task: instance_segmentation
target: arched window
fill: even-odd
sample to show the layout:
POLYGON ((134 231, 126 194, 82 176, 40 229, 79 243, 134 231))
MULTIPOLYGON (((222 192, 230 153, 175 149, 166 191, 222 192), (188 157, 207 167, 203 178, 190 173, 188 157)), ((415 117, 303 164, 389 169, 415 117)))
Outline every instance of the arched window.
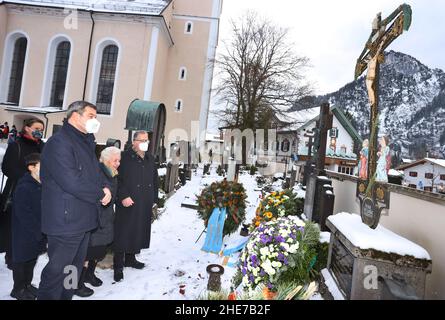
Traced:
POLYGON ((183 106, 183 101, 180 99, 178 99, 175 104, 175 112, 182 112, 183 106))
POLYGON ((185 25, 185 31, 183 31, 187 34, 192 34, 193 32, 193 23, 191 21, 187 21, 185 25))
POLYGON ((11 65, 7 98, 7 102, 19 105, 22 84, 27 46, 27 41, 26 37, 20 37, 15 40, 13 53, 12 58, 11 65))
POLYGON ((71 45, 69 41, 61 41, 57 46, 54 65, 54 69, 52 77, 51 91, 50 98, 50 105, 56 107, 62 108, 64 99, 68 69, 70 55, 71 45))
POLYGON ((98 82, 96 99, 97 113, 102 114, 111 114, 111 108, 113 96, 114 85, 116 74, 117 62, 119 49, 115 44, 110 44, 105 46, 102 52, 102 56, 98 82))
POLYGON ((181 67, 179 71, 179 80, 186 80, 187 74, 187 69, 185 67, 181 67))
POLYGON ((286 138, 285 138, 282 143, 281 146, 281 151, 284 152, 288 152, 290 148, 290 143, 288 139, 286 138))
POLYGON ((68 82, 68 76, 71 63, 72 41, 68 36, 61 34, 55 36, 50 40, 47 53, 46 65, 41 98, 41 106, 47 106, 58 107, 62 109, 66 106, 67 102, 65 98, 68 90, 67 84, 68 82))

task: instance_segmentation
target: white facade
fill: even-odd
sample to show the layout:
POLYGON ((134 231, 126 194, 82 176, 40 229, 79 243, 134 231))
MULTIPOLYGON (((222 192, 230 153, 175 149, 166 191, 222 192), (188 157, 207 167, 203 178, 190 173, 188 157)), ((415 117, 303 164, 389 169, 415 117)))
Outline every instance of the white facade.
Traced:
POLYGON ((437 188, 441 185, 445 185, 445 167, 437 163, 425 159, 416 165, 403 169, 404 175, 404 185, 421 190, 437 192, 437 188), (433 177, 433 179, 427 177, 428 175, 433 177))
MULTIPOLYGON (((335 150, 334 148, 334 144, 331 145, 331 139, 328 134, 326 145, 326 150, 327 154, 331 152, 338 154, 350 154, 354 153, 354 140, 348 132, 344 127, 339 121, 334 114, 333 121, 333 128, 338 129, 338 136, 335 140, 335 150)), ((308 151, 307 144, 309 142, 309 138, 304 136, 307 131, 311 131, 315 128, 316 122, 314 121, 306 127, 298 131, 298 138, 299 142, 298 147, 298 155, 306 155, 308 151)))

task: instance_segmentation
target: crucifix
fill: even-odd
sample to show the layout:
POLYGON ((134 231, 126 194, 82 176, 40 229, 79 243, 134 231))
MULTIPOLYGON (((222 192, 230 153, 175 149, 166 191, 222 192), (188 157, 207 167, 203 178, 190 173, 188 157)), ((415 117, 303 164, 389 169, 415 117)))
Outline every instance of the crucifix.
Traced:
POLYGON ((381 13, 378 13, 372 24, 372 31, 363 51, 357 61, 355 69, 355 80, 367 69, 366 82, 370 105, 370 130, 369 149, 367 165, 367 180, 359 180, 357 186, 357 195, 360 200, 362 221, 372 228, 376 228, 378 224, 382 210, 389 207, 389 196, 388 191, 384 184, 381 184, 375 181, 375 176, 377 163, 378 112, 378 90, 379 82, 380 64, 384 62, 384 50, 398 37, 402 34, 404 30, 407 31, 411 24, 412 11, 410 6, 406 4, 402 4, 389 16, 382 21, 381 13))
POLYGON ((314 133, 309 131, 305 133, 304 136, 305 137, 309 138, 308 145, 308 153, 307 155, 309 159, 310 159, 312 155, 312 151, 313 143, 314 133))

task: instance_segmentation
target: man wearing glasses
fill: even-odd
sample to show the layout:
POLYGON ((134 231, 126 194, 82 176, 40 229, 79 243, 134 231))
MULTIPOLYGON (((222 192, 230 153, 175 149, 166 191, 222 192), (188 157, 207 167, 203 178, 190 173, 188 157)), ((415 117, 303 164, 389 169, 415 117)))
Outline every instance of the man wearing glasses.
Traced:
POLYGON ((139 253, 141 249, 149 248, 150 241, 152 210, 153 204, 158 202, 158 176, 154 158, 148 151, 149 141, 148 133, 144 131, 136 131, 133 136, 133 140, 131 148, 122 153, 121 162, 118 178, 118 189, 116 205, 115 231, 114 244, 114 280, 117 282, 123 279, 123 267, 129 267, 140 269, 144 268, 144 263, 137 261, 134 255, 139 253))

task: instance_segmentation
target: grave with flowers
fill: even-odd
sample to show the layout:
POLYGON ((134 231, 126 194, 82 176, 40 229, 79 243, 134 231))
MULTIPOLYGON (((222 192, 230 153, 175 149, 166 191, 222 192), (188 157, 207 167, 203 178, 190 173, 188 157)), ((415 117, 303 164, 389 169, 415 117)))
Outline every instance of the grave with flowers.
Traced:
POLYGON ((205 228, 207 229, 206 240, 202 250, 219 254, 221 250, 223 237, 231 234, 236 231, 241 224, 245 220, 246 210, 246 192, 242 184, 235 181, 228 181, 225 179, 218 182, 214 182, 203 190, 200 195, 197 196, 198 214, 204 222, 205 228))
POLYGON ((289 216, 277 217, 268 221, 263 221, 252 233, 240 257, 239 273, 233 282, 241 282, 241 286, 247 296, 253 297, 261 291, 264 299, 302 298, 296 293, 300 290, 307 292, 308 288, 315 289, 314 282, 317 273, 314 268, 317 258, 320 235, 319 227, 311 222, 305 222, 296 216, 289 216), (289 294, 294 291, 294 296, 289 294))

